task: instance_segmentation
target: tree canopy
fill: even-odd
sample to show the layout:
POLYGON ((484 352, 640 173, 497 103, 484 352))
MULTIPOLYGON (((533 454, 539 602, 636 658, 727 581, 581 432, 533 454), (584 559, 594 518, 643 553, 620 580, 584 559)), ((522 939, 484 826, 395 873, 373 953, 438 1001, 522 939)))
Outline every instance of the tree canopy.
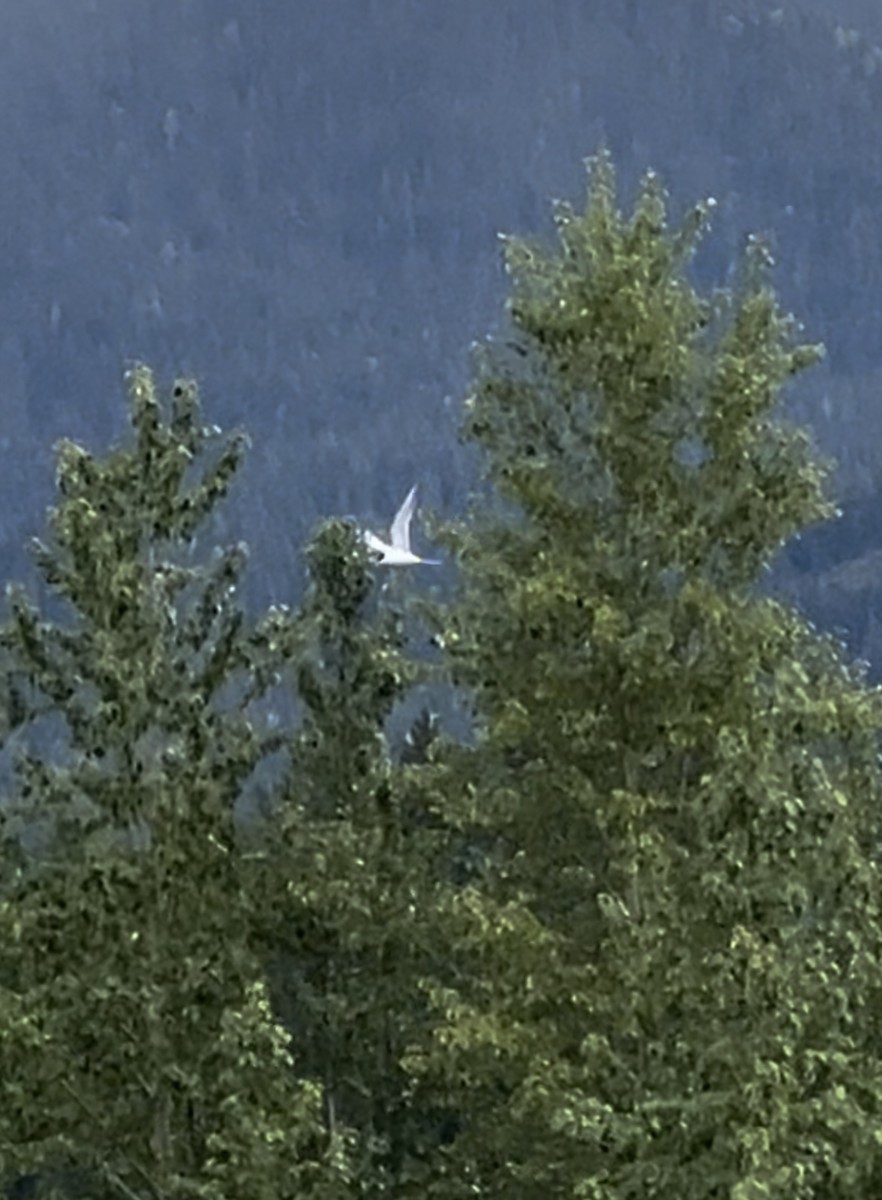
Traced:
POLYGON ((215 432, 203 425, 196 390, 182 381, 163 406, 147 369, 137 368, 128 377, 134 441, 100 461, 70 442, 58 448, 58 505, 50 517, 51 539, 34 548, 45 580, 66 603, 67 614, 51 621, 16 591, 11 596, 11 618, 3 633, 6 692, 19 698, 7 724, 32 735, 15 758, 17 789, 2 811, 3 854, 0 899, 0 1076, 5 1084, 0 1116, 0 1161, 5 1172, 64 1172, 95 1196, 334 1197, 344 1171, 321 1119, 321 1087, 297 1075, 287 1037, 270 1009, 264 968, 252 948, 254 917, 238 860, 233 814, 244 780, 278 744, 278 733, 262 728, 251 712, 285 662, 294 632, 279 612, 249 627, 235 601, 235 585, 246 559, 242 546, 218 552, 207 566, 188 564, 188 543, 226 490, 244 448, 241 437, 225 440, 212 457, 215 432), (38 726, 52 719, 64 729, 47 754, 38 726), (26 845, 37 821, 44 832, 39 854, 26 845))
POLYGON ((836 643, 759 591, 762 572, 787 536, 831 510, 805 434, 787 427, 780 404, 783 385, 819 356, 777 306, 760 243, 749 245, 736 290, 703 298, 690 283, 687 267, 711 208, 701 204, 672 228, 659 180, 647 174, 630 215, 617 210, 613 166, 603 154, 592 163, 585 210, 557 209, 557 249, 510 240, 505 253, 513 282, 508 328, 481 351, 463 432, 483 450, 489 487, 468 524, 448 533, 463 568, 460 595, 438 621, 453 680, 472 691, 480 737, 473 751, 455 756, 446 788, 456 796, 469 789, 475 826, 492 847, 482 879, 459 898, 462 955, 475 963, 473 979, 435 995, 446 1021, 421 1069, 441 1074, 469 1119, 453 1152, 462 1176, 487 1194, 757 1198, 873 1195, 880 1185, 879 898, 879 698, 842 659, 836 643))
POLYGON ((146 367, 129 373, 132 438, 102 459, 69 442, 58 449, 58 504, 34 553, 50 598, 40 605, 15 588, 0 638, 7 797, 0 808, 0 1162, 4 1171, 110 1198, 375 1197, 676 1197, 680 1200, 875 1200, 882 1184, 882 923, 879 908, 881 698, 831 639, 761 590, 763 572, 789 536, 832 511, 809 439, 782 417, 784 388, 820 355, 777 305, 762 243, 749 243, 733 289, 702 295, 691 282, 691 261, 714 206, 702 203, 673 223, 659 179, 645 176, 630 214, 619 211, 613 165, 604 153, 591 162, 585 208, 557 207, 557 245, 505 240, 512 286, 505 326, 480 349, 462 432, 481 451, 485 475, 472 513, 442 533, 460 568, 447 600, 402 601, 412 576, 383 573, 350 521, 326 520, 306 550, 310 585, 302 607, 250 618, 237 602, 245 547, 203 552, 209 518, 233 481, 245 442, 205 427, 195 386, 182 380, 162 400, 146 367), (459 738, 424 711, 402 748, 389 735, 400 704, 427 682, 467 697, 475 726, 459 738), (415 642, 430 629, 436 659, 415 642))

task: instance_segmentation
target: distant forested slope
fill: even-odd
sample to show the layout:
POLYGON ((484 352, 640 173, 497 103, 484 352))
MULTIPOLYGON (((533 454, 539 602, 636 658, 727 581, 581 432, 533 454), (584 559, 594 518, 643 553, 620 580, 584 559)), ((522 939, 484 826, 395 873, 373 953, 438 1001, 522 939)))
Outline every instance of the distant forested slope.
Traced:
MULTIPOLYGON (((258 552, 257 600, 288 598, 301 587, 300 546, 317 515, 351 512, 381 520, 416 476, 432 502, 447 511, 459 509, 473 472, 455 437, 455 414, 468 372, 468 344, 494 326, 503 284, 495 233, 547 227, 547 199, 580 190, 579 158, 608 142, 628 186, 650 165, 674 183, 676 198, 710 192, 718 198, 717 235, 697 270, 719 280, 749 230, 770 234, 779 259, 777 286, 830 355, 801 388, 796 414, 842 462, 838 485, 847 500, 873 497, 878 476, 877 355, 882 257, 877 214, 882 152, 876 133, 882 92, 882 21, 873 5, 770 4, 747 0, 528 3, 423 5, 410 0, 337 0, 325 6, 269 0, 246 9, 238 0, 116 6, 38 0, 10 11, 0 55, 3 263, 0 287, 0 561, 5 576, 23 570, 21 550, 51 492, 50 442, 63 433, 102 443, 120 424, 117 382, 125 360, 146 358, 162 373, 194 372, 224 422, 246 424, 256 442, 232 521, 258 552)), ((826 601, 813 577, 876 548, 875 523, 853 522, 819 543, 807 540, 782 574, 823 621, 826 601)), ((858 632, 854 649, 882 657, 882 644, 858 632)), ((872 577, 855 603, 865 615, 874 593, 872 577)))

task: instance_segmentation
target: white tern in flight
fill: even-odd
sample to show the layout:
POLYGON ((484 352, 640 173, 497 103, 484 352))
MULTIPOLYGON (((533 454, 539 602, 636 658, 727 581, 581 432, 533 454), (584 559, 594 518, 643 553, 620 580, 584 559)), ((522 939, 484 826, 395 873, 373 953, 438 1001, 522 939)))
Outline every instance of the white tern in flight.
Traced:
POLYGON ((391 523, 390 542, 386 542, 370 531, 364 531, 362 535, 364 542, 371 551, 380 556, 378 560, 379 565, 397 566, 418 564, 433 565, 440 565, 440 561, 423 558, 412 552, 410 542, 410 524, 416 508, 417 485, 413 485, 391 523))

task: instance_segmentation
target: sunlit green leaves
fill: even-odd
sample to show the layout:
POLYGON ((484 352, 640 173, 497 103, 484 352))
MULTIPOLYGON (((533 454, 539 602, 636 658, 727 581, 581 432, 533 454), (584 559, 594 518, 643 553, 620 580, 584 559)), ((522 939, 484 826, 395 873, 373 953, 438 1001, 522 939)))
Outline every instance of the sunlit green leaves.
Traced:
POLYGON ((750 243, 734 292, 699 296, 686 271, 714 204, 699 205, 672 227, 666 197, 654 175, 642 180, 631 216, 619 213, 611 161, 593 162, 585 212, 559 207, 555 250, 507 239, 511 328, 481 348, 463 430, 484 451, 487 480, 514 509, 500 513, 482 496, 471 526, 450 536, 460 551, 464 586, 439 624, 451 677, 472 690, 479 727, 478 744, 450 771, 450 791, 472 782, 474 825, 489 846, 469 933, 456 926, 455 983, 431 995, 444 1024, 436 1036, 441 1052, 420 1058, 421 1074, 436 1072, 471 1119, 450 1151, 463 1186, 476 1179, 486 1194, 688 1197, 875 1196, 882 1174, 876 1131, 882 1099, 878 1003, 882 945, 878 898, 880 697, 795 613, 756 594, 761 571, 790 533, 832 512, 806 435, 787 427, 779 413, 783 386, 819 356, 776 305, 762 243, 750 243), (537 923, 497 922, 516 905, 537 923), (505 1069, 486 1047, 507 1047, 505 1069))

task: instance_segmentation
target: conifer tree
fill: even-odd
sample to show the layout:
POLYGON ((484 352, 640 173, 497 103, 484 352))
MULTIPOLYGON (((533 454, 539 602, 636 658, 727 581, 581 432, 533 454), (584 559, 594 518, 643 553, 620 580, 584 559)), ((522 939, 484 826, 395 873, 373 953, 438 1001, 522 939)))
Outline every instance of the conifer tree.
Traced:
POLYGON ((90 1196, 154 1198, 336 1197, 346 1192, 345 1133, 329 1138, 323 1122, 321 1086, 298 1076, 285 1034, 270 1012, 263 968, 253 948, 254 907, 244 886, 233 811, 248 776, 282 742, 280 733, 263 731, 253 712, 295 650, 296 629, 285 613, 273 612, 251 627, 235 601, 246 553, 238 545, 217 553, 208 565, 192 565, 191 542, 229 487, 245 446, 242 437, 227 439, 213 453, 218 431, 204 427, 194 385, 176 383, 168 406, 160 402, 150 372, 138 366, 128 378, 133 441, 102 459, 67 441, 58 450, 58 505, 51 513, 51 538, 35 547, 40 570, 64 611, 43 614, 18 590, 11 594, 11 617, 2 632, 7 727, 19 742, 13 793, 2 810, 0 876, 0 1160, 4 1173, 46 1172, 63 1168, 84 1182, 90 1196), (31 838, 39 821, 43 842, 35 854, 31 838))
POLYGON ((780 416, 781 389, 818 355, 776 305, 761 244, 751 243, 735 291, 701 296, 689 280, 688 265, 712 205, 701 205, 672 229, 664 192, 653 174, 644 178, 631 216, 618 211, 610 159, 593 161, 585 211, 558 208, 556 249, 510 240, 505 253, 513 283, 508 329, 481 352, 464 431, 483 451, 489 488, 469 528, 449 532, 464 571, 461 593, 438 623, 452 679, 472 691, 479 744, 452 757, 434 803, 466 810, 487 851, 484 874, 450 901, 450 928, 458 927, 457 973, 432 995, 444 1021, 431 1052, 412 1055, 411 1069, 439 1081, 464 1119, 444 1178, 430 1194, 700 1200, 867 1200, 882 1194, 882 938, 879 905, 879 695, 843 660, 836 644, 757 589, 764 569, 786 538, 832 511, 807 439, 780 416))
POLYGON ((408 657, 404 615, 388 593, 378 594, 375 575, 357 531, 346 521, 333 520, 321 525, 306 553, 311 582, 298 622, 303 649, 297 661, 297 691, 304 710, 291 750, 291 767, 266 857, 260 857, 255 886, 264 895, 259 908, 269 916, 265 933, 279 1007, 293 1033, 296 1060, 325 1089, 325 1118, 332 1132, 339 1123, 351 1130, 355 1195, 421 1195, 449 1118, 432 1087, 413 1082, 404 1069, 405 1052, 414 1045, 429 1046, 429 1014, 422 981, 438 969, 443 935, 435 917, 437 895, 445 890, 445 830, 419 807, 418 765, 403 767, 396 762, 385 734, 389 715, 425 669, 408 657))

